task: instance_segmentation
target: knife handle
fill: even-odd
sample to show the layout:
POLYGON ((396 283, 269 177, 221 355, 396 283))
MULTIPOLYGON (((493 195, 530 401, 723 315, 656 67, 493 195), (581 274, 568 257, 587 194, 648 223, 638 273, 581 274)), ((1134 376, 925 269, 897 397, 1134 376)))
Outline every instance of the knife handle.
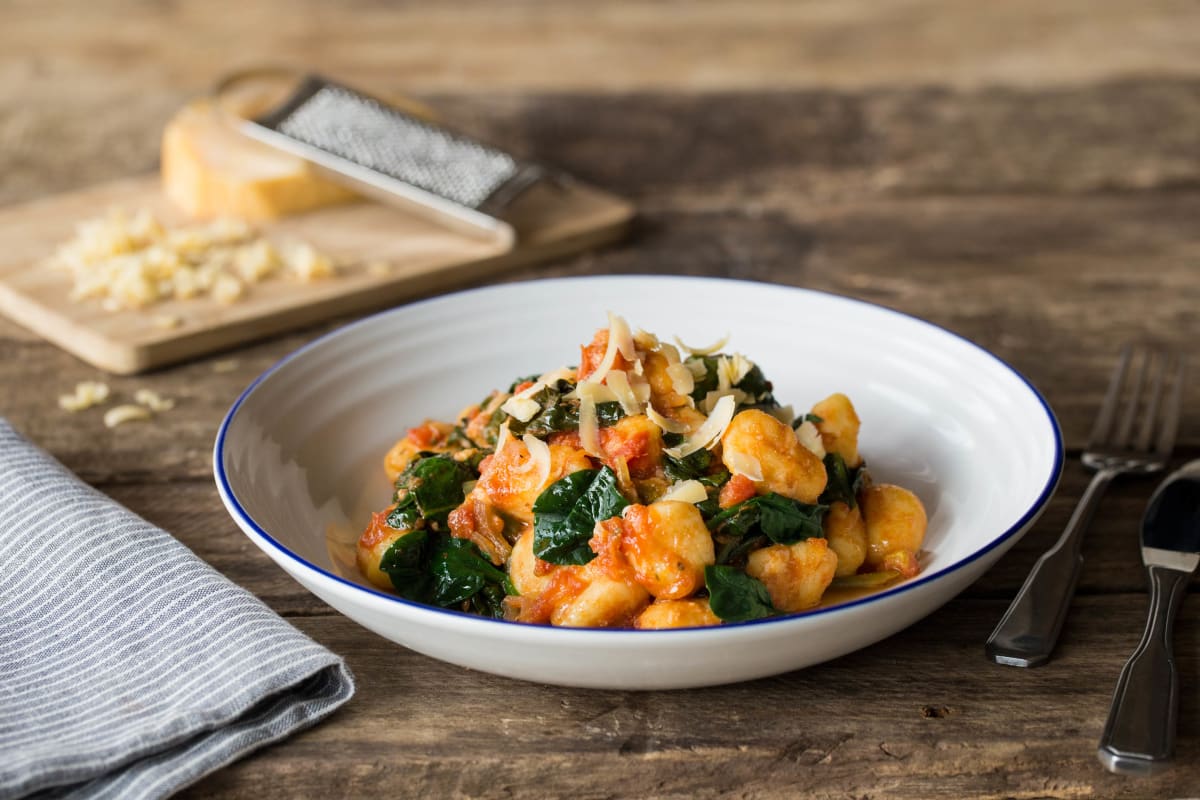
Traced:
POLYGON ((1190 578, 1189 573, 1151 565, 1147 569, 1150 585, 1150 599, 1147 623, 1140 643, 1120 674, 1114 694, 1110 711, 1098 748, 1098 758, 1109 771, 1122 774, 1144 775, 1165 768, 1174 751, 1178 703, 1178 678, 1172 647, 1174 619, 1190 578))
POLYGON ((1105 489, 1117 472, 1105 468, 1097 472, 1088 486, 1060 538, 1037 562, 999 623, 988 639, 985 648, 988 658, 1002 665, 1025 667, 1036 667, 1048 662, 1064 623, 1082 565, 1081 542, 1083 533, 1089 525, 1105 489))

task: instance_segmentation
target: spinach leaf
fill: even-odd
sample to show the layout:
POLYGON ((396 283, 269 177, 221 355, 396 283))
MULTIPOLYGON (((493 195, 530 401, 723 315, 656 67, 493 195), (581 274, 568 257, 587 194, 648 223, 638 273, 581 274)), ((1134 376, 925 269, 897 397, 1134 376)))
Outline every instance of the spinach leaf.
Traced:
POLYGON ((756 498, 760 517, 759 524, 763 532, 775 543, 790 544, 803 539, 823 536, 822 520, 829 507, 822 505, 808 505, 774 493, 756 498))
POLYGON ((470 599, 470 608, 474 613, 498 619, 504 619, 504 610, 503 601, 506 595, 506 588, 499 584, 487 583, 470 599))
MULTIPOLYGON (((577 430, 579 426, 579 403, 577 399, 568 400, 564 397, 574 389, 574 384, 561 379, 553 386, 547 386, 530 397, 541 406, 541 410, 526 423, 509 417, 509 431, 517 436, 527 433, 540 437, 544 437, 556 432, 577 430)), ((610 402, 597 403, 596 407, 598 422, 601 427, 612 425, 625 415, 619 402, 610 402)))
POLYGON ((680 459, 664 454, 663 459, 663 468, 667 477, 674 481, 696 479, 706 474, 712 462, 712 453, 705 449, 700 449, 689 455, 680 459))
MULTIPOLYGON (((753 365, 750 370, 732 386, 747 394, 747 399, 738 408, 752 407, 767 410, 777 408, 779 404, 773 394, 773 384, 767 379, 758 365, 753 365)), ((708 393, 717 389, 720 385, 719 372, 719 363, 721 359, 729 357, 722 354, 705 356, 690 356, 685 363, 701 362, 705 369, 703 376, 695 378, 693 390, 690 396, 697 402, 704 400, 708 393)))
POLYGON ((797 429, 805 422, 811 422, 815 424, 822 423, 824 418, 810 412, 797 417, 792 421, 791 426, 793 429, 797 429))
POLYGON ((689 356, 684 363, 689 364, 696 361, 701 362, 705 368, 704 376, 695 378, 693 389, 690 396, 697 402, 703 401, 708 393, 717 389, 719 385, 718 368, 718 356, 689 356))
POLYGON ((398 477, 396 483, 396 506, 387 519, 387 525, 399 529, 413 529, 422 521, 443 524, 449 512, 462 503, 464 499, 462 484, 479 477, 470 466, 445 455, 429 455, 415 459, 398 477))
POLYGON ((754 365, 734 386, 749 395, 749 402, 745 404, 765 408, 774 408, 779 405, 773 394, 773 384, 767 380, 758 365, 754 365))
POLYGON ((428 536, 426 530, 415 530, 400 537, 388 548, 380 562, 380 570, 388 575, 394 588, 402 597, 425 603, 429 585, 429 579, 424 570, 423 564, 428 536))
POLYGON ((705 580, 709 595, 709 603, 713 613, 724 621, 734 622, 751 620, 771 616, 776 613, 771 603, 769 594, 765 585, 759 581, 732 567, 714 565, 705 567, 705 580))
POLYGON ((499 438, 499 430, 508 416, 503 410, 498 407, 490 415, 487 422, 484 427, 481 436, 482 440, 484 440, 480 443, 489 447, 494 447, 499 438))
POLYGON ((628 503, 617 487, 615 474, 607 467, 593 470, 581 470, 567 475, 544 490, 534 503, 534 530, 533 551, 536 556, 550 563, 582 565, 592 560, 594 555, 588 546, 596 522, 619 515, 628 503))
MULTIPOLYGON (((502 585, 507 576, 484 556, 475 544, 467 540, 451 536, 441 536, 433 547, 429 564, 429 573, 432 579, 432 599, 436 604, 446 607, 456 606, 472 598, 489 584, 502 585)), ((499 596, 504 597, 502 588, 499 596)))
POLYGON ((721 512, 708 521, 708 526, 714 535, 729 538, 744 537, 751 534, 761 534, 767 536, 773 543, 790 544, 808 538, 823 536, 822 522, 828 506, 819 504, 813 505, 802 503, 775 493, 753 497, 721 512))
POLYGON ((713 489, 719 489, 732 478, 731 474, 726 470, 721 470, 707 475, 701 476, 697 479, 707 487, 713 489))
POLYGON ((865 466, 849 469, 840 454, 833 452, 828 452, 823 459, 828 478, 826 487, 819 499, 820 503, 828 505, 838 501, 843 502, 852 509, 857 506, 857 495, 862 486, 865 479, 865 466))

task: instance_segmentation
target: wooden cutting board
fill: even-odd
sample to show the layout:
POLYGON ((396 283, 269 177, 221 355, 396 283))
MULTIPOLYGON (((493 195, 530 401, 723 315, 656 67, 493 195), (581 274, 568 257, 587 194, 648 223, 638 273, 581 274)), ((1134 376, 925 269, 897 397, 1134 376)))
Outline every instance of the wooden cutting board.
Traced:
POLYGON ((226 306, 208 298, 162 302, 140 310, 104 311, 98 301, 72 302, 70 275, 44 263, 59 245, 72 238, 76 223, 103 215, 109 208, 148 209, 168 226, 187 222, 162 195, 157 176, 144 176, 0 209, 0 312, 89 363, 112 373, 133 374, 338 315, 384 307, 415 295, 476 280, 501 271, 601 245, 621 237, 633 215, 633 207, 623 199, 581 183, 534 187, 521 196, 507 217, 517 232, 517 243, 510 247, 473 239, 385 205, 367 202, 332 207, 257 226, 272 241, 304 240, 340 263, 338 276, 305 284, 277 277, 253 285, 241 301, 226 306), (164 330, 156 319, 167 315, 180 319, 178 326, 164 330))

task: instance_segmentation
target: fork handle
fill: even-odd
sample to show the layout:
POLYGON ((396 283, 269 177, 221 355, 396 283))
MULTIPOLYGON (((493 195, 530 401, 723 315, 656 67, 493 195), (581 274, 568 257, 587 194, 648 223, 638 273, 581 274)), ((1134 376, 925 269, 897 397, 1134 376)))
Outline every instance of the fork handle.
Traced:
POLYGON ((1029 667, 1040 666, 1048 661, 1060 634, 1082 565, 1081 543, 1083 533, 1091 522, 1105 488, 1120 471, 1102 468, 1093 477, 1058 541, 1040 557, 1001 620, 988 639, 985 648, 986 655, 997 663, 1010 666, 1029 667))
POLYGON ((1174 619, 1190 578, 1190 573, 1156 566, 1147 567, 1150 584, 1149 613, 1142 640, 1120 674, 1106 725, 1099 744, 1098 757, 1108 770, 1123 774, 1148 774, 1164 767, 1173 754, 1176 728, 1179 686, 1172 645, 1174 619))

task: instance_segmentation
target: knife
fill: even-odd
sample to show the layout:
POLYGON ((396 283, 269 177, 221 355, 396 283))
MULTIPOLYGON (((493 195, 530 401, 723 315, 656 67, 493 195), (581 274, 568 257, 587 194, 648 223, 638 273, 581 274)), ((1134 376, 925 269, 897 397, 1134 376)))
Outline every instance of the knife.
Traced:
POLYGON ((1179 689, 1172 645, 1174 619, 1190 578, 1200 564, 1200 459, 1189 463, 1166 478, 1153 495, 1144 516, 1141 529, 1142 555, 1150 586, 1149 614, 1141 641, 1120 674, 1098 750, 1099 760, 1110 772, 1143 775, 1160 770, 1169 764, 1174 749, 1179 689))

